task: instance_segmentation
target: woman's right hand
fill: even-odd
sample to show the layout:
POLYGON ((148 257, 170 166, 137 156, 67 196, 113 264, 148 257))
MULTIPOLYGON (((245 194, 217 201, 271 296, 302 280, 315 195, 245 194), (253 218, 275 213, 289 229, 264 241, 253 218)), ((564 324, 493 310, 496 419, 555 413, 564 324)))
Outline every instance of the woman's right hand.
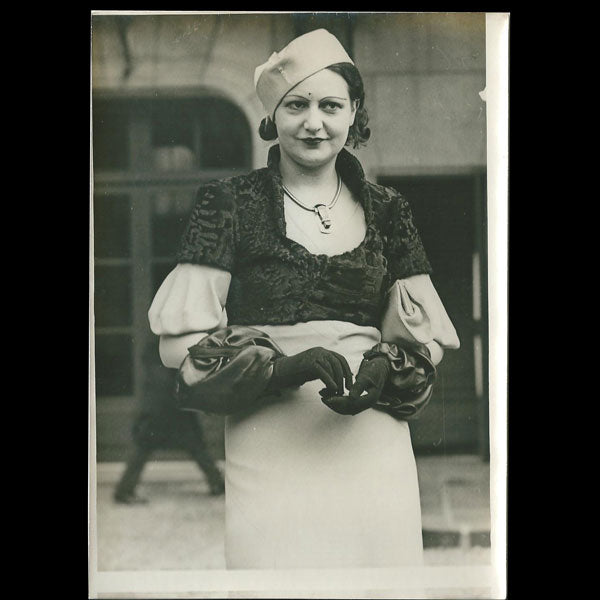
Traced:
POLYGON ((384 356, 376 356, 368 360, 363 360, 357 374, 355 382, 347 396, 331 396, 327 393, 321 393, 323 403, 336 412, 343 415, 355 415, 373 406, 378 401, 390 375, 391 368, 389 359, 384 356))
POLYGON ((345 357, 333 351, 320 347, 314 347, 294 355, 277 358, 273 363, 273 373, 269 385, 269 389, 276 390, 288 387, 294 387, 299 386, 309 381, 320 379, 325 385, 327 389, 340 395, 344 393, 344 381, 346 389, 351 389, 353 375, 345 357))

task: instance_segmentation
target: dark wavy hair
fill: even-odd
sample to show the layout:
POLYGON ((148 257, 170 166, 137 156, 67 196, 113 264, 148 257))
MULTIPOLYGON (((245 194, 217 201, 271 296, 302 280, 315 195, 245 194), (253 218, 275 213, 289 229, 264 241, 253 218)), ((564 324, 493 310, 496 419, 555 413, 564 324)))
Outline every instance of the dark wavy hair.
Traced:
MULTIPOLYGON (((364 105, 365 101, 365 94, 363 81, 359 71, 355 66, 349 63, 337 63, 326 68, 339 75, 345 80, 348 86, 350 99, 352 102, 358 101, 357 109, 355 119, 353 125, 349 127, 348 137, 345 145, 357 148, 362 145, 365 145, 370 137, 371 132, 367 125, 369 119, 367 111, 364 105)), ((259 134, 262 139, 266 141, 270 141, 275 140, 278 136, 276 125, 270 117, 266 117, 261 122, 259 128, 259 134)))

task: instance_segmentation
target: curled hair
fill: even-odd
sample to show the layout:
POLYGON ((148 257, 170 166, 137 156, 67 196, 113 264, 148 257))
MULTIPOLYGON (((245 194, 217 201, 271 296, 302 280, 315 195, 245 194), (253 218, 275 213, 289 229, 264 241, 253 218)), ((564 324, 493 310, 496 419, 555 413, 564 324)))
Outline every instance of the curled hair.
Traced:
POLYGON ((277 128, 274 122, 269 115, 261 121, 259 128, 259 135, 262 139, 266 141, 270 141, 275 140, 278 136, 277 128))
POLYGON ((369 118, 365 105, 365 94, 363 81, 359 71, 352 63, 337 63, 326 68, 341 76, 347 83, 351 102, 358 101, 355 119, 353 124, 350 128, 346 145, 352 145, 353 148, 357 148, 361 145, 365 145, 371 134, 371 130, 367 126, 369 118))
MULTIPOLYGON (((353 65, 349 63, 337 63, 326 68, 341 76, 347 83, 351 102, 358 101, 355 119, 353 125, 350 126, 347 139, 345 145, 351 145, 354 149, 365 144, 370 137, 371 131, 367 126, 369 118, 367 111, 364 105, 365 99, 365 94, 363 80, 357 68, 353 65)), ((275 140, 278 136, 276 125, 270 117, 265 117, 261 122, 259 128, 259 136, 266 141, 270 141, 275 140)))

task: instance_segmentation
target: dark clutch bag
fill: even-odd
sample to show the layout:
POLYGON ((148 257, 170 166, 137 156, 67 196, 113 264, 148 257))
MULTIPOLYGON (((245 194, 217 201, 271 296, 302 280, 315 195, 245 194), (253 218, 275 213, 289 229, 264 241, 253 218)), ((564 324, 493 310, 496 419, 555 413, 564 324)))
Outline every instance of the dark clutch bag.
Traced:
POLYGON ((386 412, 398 419, 405 420, 415 418, 425 409, 431 398, 437 373, 435 366, 431 360, 428 349, 420 343, 400 342, 395 344, 381 343, 376 345, 364 355, 366 359, 376 356, 386 356, 390 362, 391 368, 390 376, 379 398, 373 408, 386 412))
POLYGON ((232 326, 215 331, 187 350, 188 354, 180 367, 176 378, 175 395, 178 407, 182 409, 197 410, 212 414, 228 415, 240 412, 261 404, 272 373, 272 361, 285 354, 268 335, 254 328, 242 326, 232 326))

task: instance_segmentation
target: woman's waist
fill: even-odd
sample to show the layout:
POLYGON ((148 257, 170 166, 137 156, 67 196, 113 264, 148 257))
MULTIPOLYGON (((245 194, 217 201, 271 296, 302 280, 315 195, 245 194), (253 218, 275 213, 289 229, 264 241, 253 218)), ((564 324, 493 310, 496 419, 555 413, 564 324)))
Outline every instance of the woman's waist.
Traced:
POLYGON ((227 312, 229 323, 250 326, 257 323, 265 325, 275 326, 314 322, 345 322, 368 327, 376 327, 380 325, 381 311, 380 300, 373 295, 369 297, 365 296, 358 298, 349 296, 342 293, 312 297, 308 291, 303 297, 300 292, 283 296, 273 293, 266 299, 259 299, 257 294, 244 295, 237 296, 230 294, 227 299, 227 312))
POLYGON ((352 369, 356 369, 365 351, 381 341, 380 331, 376 327, 360 325, 351 322, 335 320, 315 320, 286 325, 251 325, 255 328, 269 335, 287 355, 292 355, 312 347, 319 346, 339 353, 346 357, 352 369))

